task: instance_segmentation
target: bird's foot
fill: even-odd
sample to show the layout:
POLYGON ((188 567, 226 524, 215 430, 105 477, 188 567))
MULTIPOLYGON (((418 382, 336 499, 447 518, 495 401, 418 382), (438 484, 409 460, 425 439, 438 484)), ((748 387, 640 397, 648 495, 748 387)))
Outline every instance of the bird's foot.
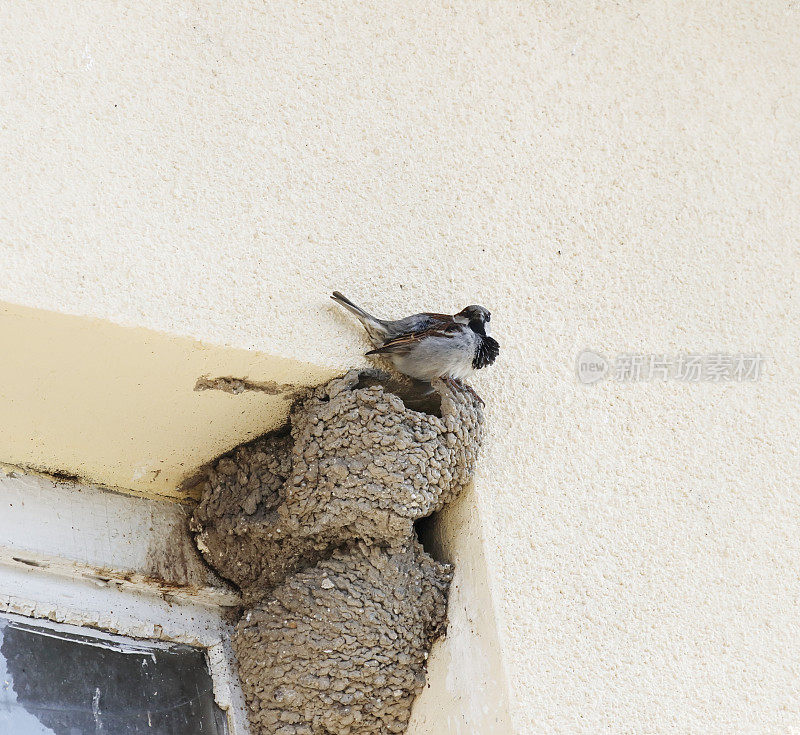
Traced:
POLYGON ((473 397, 479 402, 481 406, 485 406, 485 402, 483 400, 472 387, 457 379, 443 376, 441 379, 453 392, 469 393, 473 397))
POLYGON ((467 392, 479 402, 481 406, 485 406, 485 402, 480 396, 472 387, 467 384, 460 381, 456 381, 462 390, 467 392))
POLYGON ((439 378, 445 386, 452 392, 456 393, 459 389, 454 379, 446 376, 442 376, 439 378))

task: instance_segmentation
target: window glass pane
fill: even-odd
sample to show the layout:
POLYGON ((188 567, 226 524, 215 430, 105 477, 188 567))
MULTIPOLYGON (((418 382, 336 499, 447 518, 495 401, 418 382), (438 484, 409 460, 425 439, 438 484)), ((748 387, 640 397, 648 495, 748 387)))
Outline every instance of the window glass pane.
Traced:
POLYGON ((64 628, 54 629, 0 617, 0 734, 20 735, 225 735, 224 714, 214 702, 211 679, 203 650, 185 646, 90 637, 64 628))

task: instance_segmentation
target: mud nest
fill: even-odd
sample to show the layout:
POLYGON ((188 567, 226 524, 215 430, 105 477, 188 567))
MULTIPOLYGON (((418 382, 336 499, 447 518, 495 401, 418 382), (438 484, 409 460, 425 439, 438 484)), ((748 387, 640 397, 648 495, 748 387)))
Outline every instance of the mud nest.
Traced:
POLYGON ((386 387, 387 376, 375 371, 355 371, 300 396, 291 411, 288 430, 271 434, 238 448, 215 463, 191 523, 199 547, 210 565, 241 589, 246 609, 233 637, 253 730, 260 735, 366 735, 404 732, 413 700, 424 683, 425 661, 431 644, 444 628, 451 567, 432 560, 415 539, 414 522, 442 508, 470 481, 482 435, 482 412, 473 398, 442 389, 426 405, 429 412, 414 410, 386 387))

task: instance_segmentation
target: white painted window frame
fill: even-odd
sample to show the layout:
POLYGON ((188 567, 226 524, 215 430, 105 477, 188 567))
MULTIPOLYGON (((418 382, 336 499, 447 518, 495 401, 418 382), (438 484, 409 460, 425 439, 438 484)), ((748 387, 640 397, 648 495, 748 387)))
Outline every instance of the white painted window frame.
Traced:
POLYGON ((206 649, 216 703, 226 712, 229 735, 248 735, 246 712, 230 643, 232 631, 226 612, 239 601, 235 592, 200 562, 185 526, 189 510, 178 503, 137 498, 73 483, 66 483, 0 469, 0 613, 34 619, 41 624, 82 634, 181 643, 206 649))

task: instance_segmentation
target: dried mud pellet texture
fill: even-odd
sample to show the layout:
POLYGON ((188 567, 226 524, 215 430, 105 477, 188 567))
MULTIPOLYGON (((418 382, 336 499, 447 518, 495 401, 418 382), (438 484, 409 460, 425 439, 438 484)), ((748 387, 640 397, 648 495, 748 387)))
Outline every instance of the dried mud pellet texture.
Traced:
POLYGON ((372 735, 405 732, 413 700, 424 685, 427 652, 445 622, 446 594, 451 576, 450 568, 431 559, 415 541, 405 549, 395 552, 361 544, 348 551, 340 551, 311 569, 296 574, 273 590, 273 597, 248 612, 238 624, 234 640, 242 682, 248 703, 250 719, 254 732, 287 735, 372 735))
POLYGON ((289 428, 241 446, 214 463, 191 523, 199 548, 212 567, 241 588, 245 611, 237 626, 234 643, 254 735, 378 735, 405 732, 414 698, 425 682, 425 663, 431 644, 444 629, 451 568, 433 560, 416 540, 413 522, 443 507, 471 480, 482 435, 483 414, 475 398, 438 387, 440 402, 424 399, 436 412, 414 411, 386 387, 388 376, 376 371, 351 371, 346 376, 300 395, 290 414, 289 428))
POLYGON ((270 435, 243 446, 218 461, 211 471, 207 488, 192 520, 199 547, 215 570, 242 588, 246 601, 253 601, 292 573, 328 556, 332 550, 355 540, 388 545, 404 544, 413 533, 413 522, 431 514, 453 498, 471 479, 482 434, 482 412, 472 397, 441 389, 441 417, 407 409, 402 400, 379 384, 358 388, 364 374, 375 376, 374 371, 354 371, 308 393, 295 404, 290 416, 290 435, 270 435))

